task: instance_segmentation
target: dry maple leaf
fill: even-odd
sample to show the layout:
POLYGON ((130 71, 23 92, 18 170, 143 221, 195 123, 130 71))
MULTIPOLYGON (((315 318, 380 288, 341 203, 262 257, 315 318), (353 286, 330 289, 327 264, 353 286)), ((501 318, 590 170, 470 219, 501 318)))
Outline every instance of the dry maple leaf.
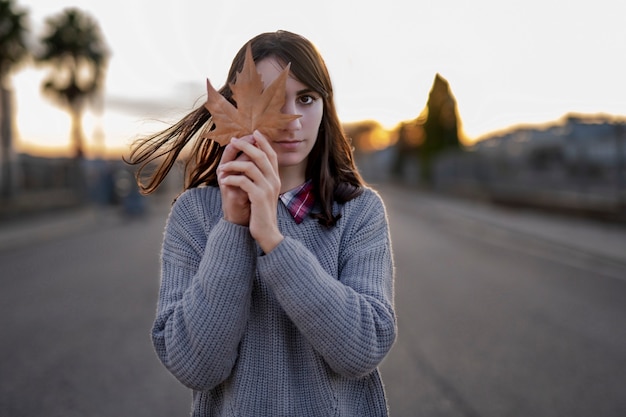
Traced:
POLYGON ((205 106, 211 115, 215 129, 203 131, 202 137, 214 140, 223 146, 227 144, 231 138, 252 134, 254 130, 258 130, 265 135, 270 137, 274 136, 279 130, 284 129, 289 122, 302 116, 285 114, 281 112, 285 100, 286 88, 286 82, 289 72, 290 65, 287 65, 276 79, 264 89, 262 80, 256 69, 252 55, 250 45, 248 45, 242 71, 237 73, 236 82, 230 85, 237 107, 234 106, 215 90, 207 78, 207 99, 205 106))

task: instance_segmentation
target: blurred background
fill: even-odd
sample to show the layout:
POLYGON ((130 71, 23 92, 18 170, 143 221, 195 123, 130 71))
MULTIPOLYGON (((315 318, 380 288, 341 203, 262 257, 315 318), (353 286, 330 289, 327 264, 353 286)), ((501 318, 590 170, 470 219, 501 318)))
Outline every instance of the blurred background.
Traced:
POLYGON ((8 329, 0 344, 0 415, 186 415, 190 396, 157 362, 148 339, 158 290, 159 246, 171 201, 182 189, 181 171, 176 170, 153 196, 139 195, 131 168, 122 161, 133 141, 160 130, 205 101, 205 78, 222 85, 233 56, 246 41, 260 32, 284 29, 305 35, 317 45, 331 71, 338 109, 363 176, 383 196, 389 213, 397 267, 396 289, 400 338, 382 367, 392 416, 626 416, 626 111, 625 6, 613 0, 567 4, 553 0, 514 2, 450 0, 421 5, 404 1, 316 2, 305 6, 279 0, 226 2, 166 1, 0 0, 0 310, 8 329))

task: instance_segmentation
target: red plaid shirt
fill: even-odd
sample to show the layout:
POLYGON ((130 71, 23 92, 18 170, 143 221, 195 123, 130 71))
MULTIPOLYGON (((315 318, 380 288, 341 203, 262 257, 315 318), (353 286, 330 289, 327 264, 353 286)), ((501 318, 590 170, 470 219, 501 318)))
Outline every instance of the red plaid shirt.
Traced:
POLYGON ((313 187, 312 181, 310 179, 301 185, 284 193, 279 196, 281 200, 293 217, 297 225, 300 224, 313 208, 315 202, 314 199, 314 195, 312 191, 313 187))

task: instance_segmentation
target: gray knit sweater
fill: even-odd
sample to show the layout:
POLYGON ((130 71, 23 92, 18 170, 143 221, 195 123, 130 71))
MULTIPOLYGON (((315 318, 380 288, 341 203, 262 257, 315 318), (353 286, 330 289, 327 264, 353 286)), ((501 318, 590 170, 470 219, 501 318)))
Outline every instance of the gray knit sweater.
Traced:
POLYGON ((214 187, 189 189, 177 199, 168 218, 162 249, 162 273, 157 315, 152 332, 154 347, 165 367, 182 383, 193 390, 193 416, 275 417, 280 416, 384 416, 388 414, 384 391, 377 367, 390 349, 395 339, 396 325, 393 303, 393 261, 386 212, 379 195, 368 188, 357 198, 334 208, 343 215, 335 227, 326 228, 310 217, 298 226, 280 201, 278 207, 278 225, 285 238, 270 254, 262 254, 247 229, 223 220, 220 191, 214 187))

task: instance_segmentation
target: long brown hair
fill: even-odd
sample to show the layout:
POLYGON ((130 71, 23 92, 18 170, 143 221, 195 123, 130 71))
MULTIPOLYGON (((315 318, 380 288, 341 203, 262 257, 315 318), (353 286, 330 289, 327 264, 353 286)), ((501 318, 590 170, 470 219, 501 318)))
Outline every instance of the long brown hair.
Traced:
MULTIPOLYGON (((257 62, 265 58, 272 57, 284 63, 291 63, 290 72, 300 81, 322 97, 324 111, 316 142, 309 155, 305 176, 312 180, 315 196, 320 210, 312 214, 322 225, 333 226, 340 216, 332 213, 333 201, 344 203, 358 196, 363 190, 364 182, 355 165, 351 145, 343 130, 336 111, 330 77, 323 59, 313 44, 302 36, 286 31, 278 31, 258 35, 249 41, 254 61, 257 62)), ((214 141, 200 138, 204 129, 212 127, 211 115, 205 107, 201 106, 188 114, 172 126, 158 133, 138 140, 133 145, 127 162, 138 166, 136 176, 141 192, 147 194, 155 191, 165 178, 188 143, 193 142, 193 147, 186 160, 184 168, 185 175, 184 190, 202 185, 217 186, 216 170, 224 148, 214 141), (145 175, 152 163, 159 160, 155 170, 145 175)), ((242 69, 247 45, 244 45, 235 56, 228 74, 227 83, 218 91, 235 106, 229 84, 235 82, 237 74, 242 69)))

